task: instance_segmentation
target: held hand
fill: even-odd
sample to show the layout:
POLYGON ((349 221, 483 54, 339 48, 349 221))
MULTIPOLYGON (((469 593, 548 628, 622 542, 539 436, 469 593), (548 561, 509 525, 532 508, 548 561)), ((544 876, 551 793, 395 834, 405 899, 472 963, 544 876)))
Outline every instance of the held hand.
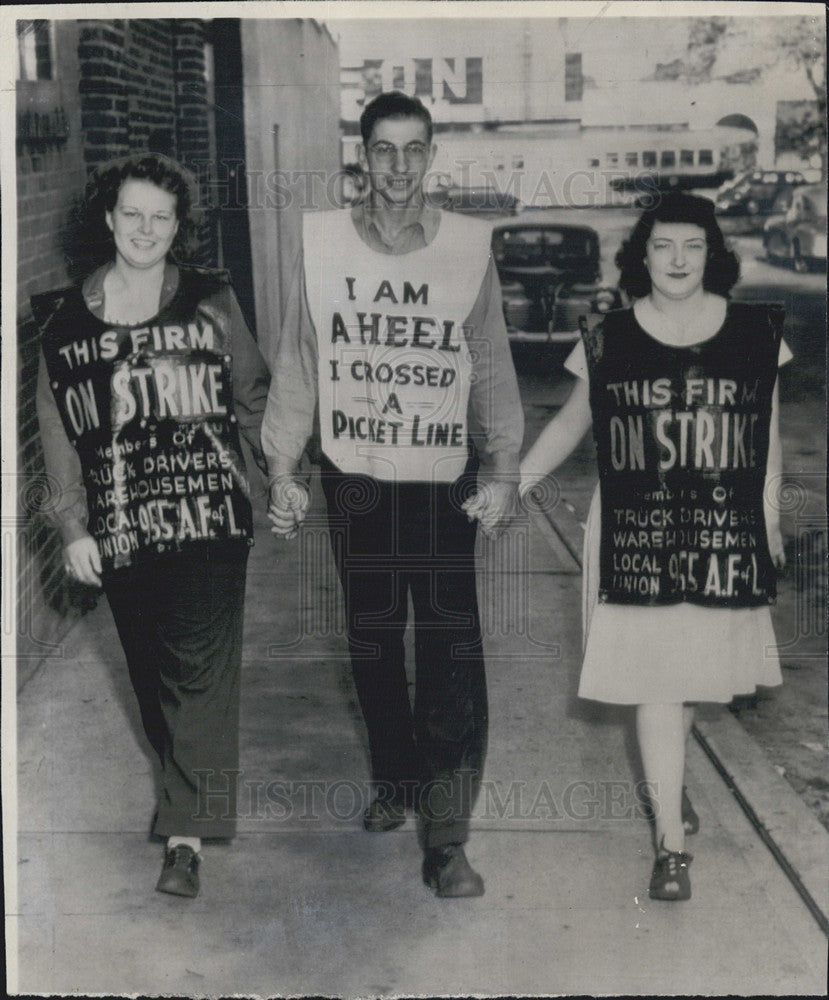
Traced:
POLYGON ((767 538, 770 554, 774 565, 779 572, 783 571, 786 565, 785 548, 779 523, 767 524, 767 538))
POLYGON ((87 585, 100 587, 102 566, 97 543, 91 536, 87 535, 66 545, 64 549, 64 568, 69 577, 87 585))
POLYGON ((486 507, 487 500, 485 490, 479 486, 475 491, 462 505, 462 509, 467 515, 470 521, 476 519, 480 518, 486 507))
POLYGON ((279 537, 290 539, 296 536, 298 528, 305 519, 310 500, 309 493, 305 485, 291 476, 281 476, 271 481, 269 491, 269 501, 268 516, 273 525, 271 531, 279 537))
POLYGON ((518 487, 513 481, 492 481, 480 485, 476 493, 463 504, 463 509, 471 520, 478 519, 484 534, 490 537, 496 537, 501 533, 516 514, 518 507, 518 487))

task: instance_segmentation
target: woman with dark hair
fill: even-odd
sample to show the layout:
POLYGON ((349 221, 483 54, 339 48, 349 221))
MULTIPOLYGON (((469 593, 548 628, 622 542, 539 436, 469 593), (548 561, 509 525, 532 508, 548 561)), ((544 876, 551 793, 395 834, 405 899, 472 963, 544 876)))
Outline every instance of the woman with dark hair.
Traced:
POLYGON ((726 245, 723 233, 715 217, 713 203, 709 199, 683 194, 668 195, 651 209, 643 213, 627 239, 616 254, 615 262, 620 271, 619 286, 633 298, 641 298, 650 295, 652 285, 646 258, 647 246, 655 224, 685 224, 699 227, 704 232, 707 250, 702 282, 704 291, 727 299, 740 277, 740 268, 738 256, 726 245))
POLYGON ((521 464, 523 494, 565 461, 592 423, 597 448, 599 483, 589 515, 585 542, 584 611, 585 649, 579 696, 636 707, 637 737, 653 807, 656 855, 649 890, 652 899, 685 900, 691 894, 685 838, 700 825, 683 784, 686 749, 696 701, 729 702, 734 695, 782 682, 768 607, 775 597, 775 569, 785 565, 779 518, 769 488, 782 471, 777 409, 777 367, 792 357, 781 338, 783 315, 778 307, 727 301, 739 273, 738 260, 725 244, 709 200, 677 193, 644 213, 618 255, 620 285, 636 298, 632 308, 608 313, 593 330, 583 324, 583 338, 566 363, 577 380, 567 403, 542 433, 521 464))
POLYGON ((193 897, 198 893, 201 838, 231 837, 236 830, 232 775, 238 766, 239 677, 246 564, 253 533, 249 491, 239 437, 240 430, 263 469, 259 432, 269 381, 265 364, 243 318, 225 272, 180 264, 176 253, 193 230, 194 179, 174 161, 159 154, 144 154, 106 164, 91 178, 85 202, 87 218, 108 246, 108 259, 80 285, 32 297, 32 309, 43 340, 36 401, 47 472, 58 482, 60 499, 52 514, 64 542, 64 567, 71 578, 105 590, 121 640, 146 735, 161 762, 161 781, 153 832, 167 839, 158 891, 193 897), (212 807, 205 791, 227 788, 223 809, 212 807))

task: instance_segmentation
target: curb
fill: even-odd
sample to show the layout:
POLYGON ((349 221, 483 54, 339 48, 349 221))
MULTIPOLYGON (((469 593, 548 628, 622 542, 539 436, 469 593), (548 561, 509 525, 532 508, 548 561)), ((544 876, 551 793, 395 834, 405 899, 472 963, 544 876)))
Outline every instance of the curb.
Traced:
POLYGON ((777 771, 766 753, 726 710, 720 716, 696 720, 694 735, 719 772, 762 839, 801 896, 824 933, 829 935, 829 884, 826 861, 829 856, 829 833, 785 779, 777 771))

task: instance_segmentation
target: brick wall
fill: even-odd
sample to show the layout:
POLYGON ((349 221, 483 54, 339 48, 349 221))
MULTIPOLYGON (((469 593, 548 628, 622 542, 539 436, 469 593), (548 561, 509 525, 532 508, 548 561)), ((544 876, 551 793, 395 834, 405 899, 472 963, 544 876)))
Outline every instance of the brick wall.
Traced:
POLYGON ((39 341, 30 316, 29 295, 67 283, 67 277, 61 245, 62 231, 74 200, 86 182, 78 104, 77 25, 68 21, 53 25, 55 62, 51 79, 18 81, 15 104, 19 125, 16 148, 18 233, 18 393, 19 423, 17 520, 14 526, 18 556, 18 646, 21 657, 21 680, 25 679, 27 667, 45 655, 58 655, 58 641, 73 613, 84 606, 84 599, 65 585, 57 537, 38 510, 47 490, 34 404, 39 341), (63 121, 63 128, 30 127, 33 117, 42 122, 63 121))
MULTIPOLYGON (((205 75, 203 22, 191 19, 123 20, 54 21, 54 70, 49 80, 17 81, 17 110, 20 122, 27 115, 50 115, 59 107, 66 124, 63 137, 20 142, 21 126, 17 143, 18 241, 19 468, 21 488, 16 531, 18 542, 18 647, 21 658, 21 680, 25 681, 27 667, 46 655, 59 655, 58 641, 74 617, 94 600, 87 588, 68 586, 63 573, 57 536, 37 509, 44 487, 43 464, 34 403, 39 344, 28 305, 29 295, 68 283, 63 247, 69 214, 92 169, 111 158, 150 149, 172 155, 204 176, 211 163, 211 139, 205 75)), ((198 246, 191 259, 204 264, 216 264, 216 233, 212 214, 208 211, 198 233, 198 246)))
MULTIPOLYGON (((89 20, 80 22, 78 54, 80 65, 80 95, 85 160, 90 170, 109 159, 148 149, 170 155, 192 169, 200 181, 209 178, 212 167, 210 128, 204 53, 205 23, 195 19, 133 19, 129 20, 89 20)), ((192 262, 215 266, 217 259, 217 238, 214 214, 206 201, 192 262)), ((201 186, 203 198, 208 197, 212 189, 208 183, 201 186)))
POLYGON ((194 262, 215 266, 217 262, 218 242, 216 207, 209 203, 215 192, 213 181, 216 175, 213 142, 213 108, 209 105, 205 70, 205 23, 191 18, 173 21, 173 69, 175 85, 176 120, 176 144, 178 159, 193 170, 200 181, 203 211, 198 232, 198 245, 193 257, 194 262))

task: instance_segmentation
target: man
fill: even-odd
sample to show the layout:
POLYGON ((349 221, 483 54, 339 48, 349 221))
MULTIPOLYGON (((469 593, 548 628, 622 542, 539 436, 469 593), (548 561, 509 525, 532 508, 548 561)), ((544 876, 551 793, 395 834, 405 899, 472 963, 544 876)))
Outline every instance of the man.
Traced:
POLYGON ((323 480, 332 546, 344 593, 348 638, 355 684, 368 733, 376 796, 364 814, 364 829, 380 833, 402 825, 407 807, 416 807, 423 825, 423 881, 441 897, 481 896, 484 882, 464 857, 470 813, 478 792, 486 748, 487 700, 474 571, 475 517, 494 534, 514 511, 523 416, 505 329, 497 273, 490 257, 490 229, 484 223, 441 212, 425 202, 422 184, 435 155, 431 117, 420 101, 395 92, 378 95, 362 112, 360 161, 370 180, 367 199, 349 210, 308 214, 304 219, 304 251, 297 261, 280 338, 272 362, 273 379, 261 433, 271 481, 269 514, 276 534, 291 538, 306 515, 308 493, 292 478, 319 411, 323 480), (416 685, 413 711, 409 701, 403 645, 409 593, 414 609, 416 685), (481 459, 485 482, 476 494, 475 477, 481 459))

